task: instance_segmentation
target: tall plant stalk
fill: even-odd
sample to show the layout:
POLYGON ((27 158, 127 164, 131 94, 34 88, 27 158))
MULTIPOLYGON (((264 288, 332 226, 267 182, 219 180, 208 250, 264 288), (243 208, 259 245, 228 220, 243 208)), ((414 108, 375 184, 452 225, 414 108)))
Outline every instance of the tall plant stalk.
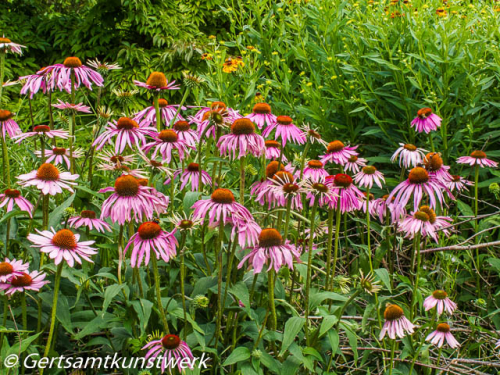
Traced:
POLYGON ((310 233, 308 249, 309 253, 308 252, 307 274, 305 294, 305 322, 306 320, 305 330, 306 342, 309 347, 310 344, 310 339, 308 331, 309 317, 310 309, 309 305, 310 299, 310 288, 311 284, 312 264, 313 242, 314 235, 315 225, 315 219, 318 203, 318 199, 315 199, 311 212, 310 223, 310 233))

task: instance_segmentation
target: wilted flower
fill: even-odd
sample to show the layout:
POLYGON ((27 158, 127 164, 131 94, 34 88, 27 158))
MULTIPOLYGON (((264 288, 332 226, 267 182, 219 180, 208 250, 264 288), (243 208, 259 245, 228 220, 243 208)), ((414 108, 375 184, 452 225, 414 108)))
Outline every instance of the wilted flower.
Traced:
POLYGON ((456 340, 450 331, 450 326, 445 323, 439 323, 435 331, 428 335, 425 340, 430 342, 435 345, 441 348, 446 340, 446 341, 451 348, 456 348, 460 346, 459 342, 456 340))
POLYGON ((457 308, 457 304, 452 301, 448 298, 448 294, 443 290, 435 290, 430 296, 425 299, 423 305, 426 312, 435 307, 436 307, 438 315, 441 315, 445 311, 451 315, 457 308))
POLYGON ((3 53, 9 52, 16 53, 20 55, 22 55, 22 48, 26 48, 26 46, 14 43, 3 35, 0 39, 0 51, 1 49, 3 53))
POLYGON ((363 289, 369 294, 371 295, 374 293, 378 293, 382 288, 380 284, 380 281, 376 281, 373 272, 369 272, 366 276, 360 268, 360 284, 363 289))

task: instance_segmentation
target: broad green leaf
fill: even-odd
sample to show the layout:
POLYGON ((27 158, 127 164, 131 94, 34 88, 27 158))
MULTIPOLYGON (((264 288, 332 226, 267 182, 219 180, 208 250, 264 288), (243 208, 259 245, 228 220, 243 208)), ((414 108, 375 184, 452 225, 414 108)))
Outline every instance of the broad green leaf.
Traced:
POLYGON ((244 347, 237 347, 229 356, 225 361, 224 360, 223 366, 227 366, 244 361, 250 358, 251 354, 250 350, 248 348, 244 347))
POLYGON ((305 319, 300 317, 293 317, 289 319, 285 324, 283 340, 281 350, 279 356, 282 356, 291 344, 295 339, 301 330, 305 323, 305 319))

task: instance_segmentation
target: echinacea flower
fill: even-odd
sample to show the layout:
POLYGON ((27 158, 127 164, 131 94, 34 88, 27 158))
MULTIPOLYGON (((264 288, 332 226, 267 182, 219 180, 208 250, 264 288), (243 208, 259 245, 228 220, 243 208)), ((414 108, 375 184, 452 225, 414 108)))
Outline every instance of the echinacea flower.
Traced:
POLYGON ((452 175, 452 179, 446 183, 447 188, 451 191, 451 192, 456 191, 460 193, 463 189, 467 191, 467 186, 471 186, 475 184, 474 183, 458 175, 452 175))
POLYGON ((375 166, 364 166, 361 171, 357 173, 354 177, 354 182, 361 187, 372 188, 374 183, 380 188, 382 188, 382 182, 386 182, 385 181, 383 174, 377 170, 375 166))
POLYGON ((258 242, 259 235, 262 229, 253 219, 251 220, 246 219, 235 216, 235 217, 231 219, 232 228, 231 237, 232 242, 237 236, 238 245, 242 248, 253 246, 258 242))
POLYGON ((132 169, 125 165, 117 164, 110 164, 102 163, 98 165, 98 169, 100 170, 114 172, 118 174, 118 175, 127 174, 139 179, 146 179, 147 177, 144 173, 144 171, 140 169, 132 169))
POLYGON ((5 141, 7 133, 11 139, 12 138, 22 133, 22 132, 18 124, 12 119, 14 115, 13 113, 7 110, 0 110, 0 127, 3 140, 5 141))
POLYGON ((276 229, 270 228, 262 229, 258 239, 259 243, 252 248, 251 252, 242 259, 238 266, 241 269, 247 260, 252 264, 254 274, 260 273, 266 264, 268 267, 267 271, 274 269, 277 273, 284 264, 291 270, 293 270, 293 264, 294 260, 300 263, 300 254, 293 244, 283 240, 282 236, 276 229))
POLYGON ((324 140, 322 138, 320 134, 314 127, 309 124, 303 124, 300 128, 304 133, 308 142, 312 144, 318 143, 325 147, 327 147, 328 143, 324 140))
POLYGON ((101 62, 97 59, 93 59, 95 60, 89 60, 87 63, 89 66, 102 73, 111 70, 116 70, 123 69, 117 64, 113 64, 105 62, 101 62))
POLYGON ((19 190, 11 189, 6 189, 3 194, 0 194, 0 208, 6 207, 6 212, 12 211, 14 207, 14 204, 18 206, 21 211, 25 211, 32 217, 33 206, 26 198, 22 197, 19 190))
POLYGON ((14 43, 9 39, 4 36, 0 37, 0 49, 2 53, 10 52, 22 55, 22 48, 26 48, 26 46, 14 43))
POLYGON ((404 218, 398 229, 400 232, 405 233, 405 237, 413 239, 416 234, 420 234, 423 238, 428 236, 432 238, 437 242, 439 241, 438 235, 438 231, 442 230, 444 234, 449 234, 448 230, 443 229, 453 221, 450 217, 438 216, 435 213, 429 206, 422 206, 419 210, 404 218))
POLYGON ((367 160, 363 158, 361 158, 355 155, 352 155, 347 161, 344 165, 344 171, 346 172, 350 172, 354 174, 359 172, 362 167, 366 166, 367 160))
POLYGON ((176 80, 169 82, 165 76, 162 72, 152 72, 145 83, 135 80, 133 81, 136 86, 148 89, 149 90, 156 91, 158 92, 164 90, 175 90, 180 89, 180 86, 174 84, 176 80))
POLYGON ((370 272, 366 275, 365 276, 361 268, 360 271, 360 285, 369 295, 376 294, 382 289, 380 282, 381 281, 375 280, 375 275, 371 272, 370 272))
POLYGON ((384 219, 388 213, 390 216, 390 223, 399 223, 401 217, 406 215, 406 211, 404 206, 396 205, 394 203, 395 198, 393 196, 390 201, 387 198, 389 197, 388 193, 380 198, 376 199, 372 202, 373 209, 377 214, 380 222, 384 224, 384 219))
POLYGON ((157 130, 142 124, 138 124, 136 121, 126 117, 121 117, 117 121, 109 122, 107 127, 95 140, 93 144, 96 148, 98 150, 102 149, 106 144, 112 144, 112 138, 116 137, 115 144, 115 153, 123 153, 127 145, 131 148, 135 146, 140 150, 146 143, 146 136, 153 134, 157 130))
POLYGON ((251 195, 256 196, 259 204, 263 206, 267 201, 270 209, 273 202, 273 192, 268 189, 272 183, 271 180, 278 171, 278 167, 280 171, 284 171, 285 169, 284 165, 279 163, 278 161, 272 161, 266 166, 265 173, 265 178, 252 184, 251 189, 251 195))
POLYGON ((425 299, 423 305, 425 311, 428 311, 435 307, 436 307, 438 315, 440 315, 445 311, 451 315, 457 308, 457 304, 452 301, 448 296, 447 292, 443 290, 435 290, 432 294, 425 299))
POLYGON ((275 132, 274 139, 276 140, 281 139, 282 147, 285 147, 288 142, 301 145, 306 143, 307 139, 303 131, 298 128, 293 122, 292 118, 288 116, 278 116, 275 123, 268 125, 261 135, 264 137, 268 137, 274 130, 275 132))
POLYGON ((83 103, 73 104, 72 104, 68 102, 64 102, 59 99, 57 104, 52 104, 53 107, 63 110, 69 110, 84 113, 91 113, 90 107, 88 106, 83 105, 83 103))
POLYGON ((161 339, 152 341, 145 345, 142 349, 149 349, 145 356, 145 360, 152 359, 156 359, 159 355, 161 359, 161 372, 164 373, 167 368, 171 371, 172 369, 168 367, 173 364, 177 364, 179 372, 183 372, 183 366, 187 365, 191 369, 193 368, 194 358, 189 346, 176 335, 172 334, 168 334, 161 339))
POLYGON ((358 156, 358 154, 355 150, 359 146, 345 146, 340 140, 336 140, 329 143, 326 151, 325 155, 320 156, 320 160, 323 164, 330 163, 334 163, 342 166, 346 164, 352 156, 358 156))
POLYGON ((304 189, 307 193, 306 197, 310 202, 311 207, 316 203, 318 207, 333 207, 337 199, 339 199, 336 188, 330 183, 328 183, 326 178, 322 176, 316 182, 307 180, 304 183, 304 189))
POLYGON ((48 75, 52 69, 42 68, 34 74, 19 77, 19 80, 23 85, 20 92, 21 95, 24 95, 30 92, 30 99, 32 99, 34 95, 41 89, 44 94, 51 90, 49 86, 47 81, 48 75))
POLYGON ((260 201, 267 200, 271 206, 276 207, 274 206, 286 207, 289 201, 291 205, 290 208, 296 210, 302 210, 302 202, 301 193, 305 192, 303 184, 296 183, 293 174, 285 170, 276 172, 270 181, 270 183, 262 188, 257 196, 257 200, 260 201))
POLYGON ((89 257, 97 253, 95 248, 91 247, 96 241, 87 241, 79 242, 80 238, 80 234, 74 234, 70 229, 62 229, 56 232, 52 227, 51 230, 46 230, 42 231, 36 230, 38 234, 29 233, 27 239, 33 243, 31 247, 39 248, 41 252, 48 253, 50 259, 53 259, 56 266, 64 260, 71 268, 76 263, 82 264, 82 259, 92 263, 94 262, 89 257))
POLYGON ((354 185, 351 177, 346 174, 336 174, 338 175, 329 176, 325 179, 325 183, 331 185, 332 189, 335 189, 336 194, 331 201, 333 203, 330 208, 337 208, 339 204, 341 213, 351 212, 352 211, 361 209, 362 202, 364 199, 363 193, 354 185))
POLYGON ((0 262, 0 283, 7 283, 14 277, 22 276, 24 272, 28 270, 29 266, 29 263, 23 263, 23 261, 14 259, 10 260, 6 257, 3 262, 0 262))
POLYGON ((441 126, 442 119, 438 116, 434 114, 431 108, 422 108, 417 112, 417 116, 411 123, 415 130, 420 133, 424 132, 427 134, 433 131, 437 130, 437 128, 441 126))
POLYGON ((195 148, 199 141, 199 137, 196 131, 192 130, 189 123, 183 120, 178 120, 173 125, 173 129, 177 134, 179 139, 183 141, 189 146, 195 148))
POLYGON ((426 150, 418 148, 412 144, 407 144, 399 143, 400 146, 392 156, 391 158, 391 162, 395 162, 399 157, 399 165, 405 168, 415 167, 422 163, 423 159, 424 159, 426 150))
MULTIPOLYGON (((45 163, 52 163, 52 161, 54 165, 62 165, 64 162, 69 170, 71 164, 70 159, 70 150, 65 148, 54 147, 50 150, 45 149, 44 153, 46 158, 45 163)), ((75 159, 81 157, 83 154, 81 150, 75 149, 73 152, 72 157, 75 159)), ((38 150, 34 152, 38 157, 42 157, 42 152, 38 150)))
POLYGON ((455 339, 451 332, 450 326, 446 323, 441 323, 437 326, 436 330, 431 333, 427 336, 425 340, 430 342, 434 345, 438 346, 440 348, 442 347, 445 341, 446 341, 451 348, 456 348, 460 346, 459 342, 455 339))
POLYGON ((100 153, 97 157, 105 162, 109 164, 123 165, 127 165, 134 164, 135 162, 135 157, 133 154, 129 155, 120 154, 112 151, 105 150, 100 153))
POLYGON ((498 163, 492 160, 488 159, 485 152, 481 150, 474 150, 470 156, 462 156, 457 159, 457 163, 462 164, 469 164, 470 166, 474 166, 478 165, 482 168, 487 167, 496 168, 498 165, 498 163))
POLYGON ((424 157, 423 162, 424 165, 429 174, 430 177, 434 177, 439 180, 445 185, 452 180, 452 176, 448 171, 451 167, 444 165, 443 160, 439 154, 435 152, 430 152, 424 157))
POLYGON ((148 265, 150 260, 151 251, 155 251, 153 255, 158 259, 162 258, 166 262, 167 262, 176 255, 176 248, 178 243, 174 235, 176 230, 171 233, 163 230, 157 222, 152 221, 141 224, 135 234, 131 236, 127 245, 124 250, 125 255, 129 247, 133 245, 131 260, 131 267, 140 267, 143 261, 145 265, 148 265))
POLYGON ((52 164, 48 163, 43 163, 38 169, 27 174, 23 174, 17 177, 20 180, 19 185, 24 186, 35 186, 45 195, 55 195, 63 192, 63 189, 74 192, 71 186, 76 186, 77 184, 75 180, 79 178, 79 175, 68 172, 62 172, 52 164))
POLYGON ((13 137, 16 143, 20 143, 27 138, 32 137, 40 136, 46 137, 50 139, 56 138, 60 138, 65 139, 69 138, 69 132, 62 130, 51 129, 48 125, 38 125, 33 127, 33 130, 30 132, 22 133, 13 137))
POLYGON ((136 178, 130 175, 122 175, 116 179, 114 187, 108 187, 100 190, 99 193, 113 192, 113 194, 102 203, 101 219, 110 217, 113 223, 117 222, 122 226, 125 222, 129 222, 133 219, 137 222, 141 222, 145 219, 152 220, 154 213, 157 206, 164 206, 164 200, 160 199, 156 194, 162 194, 150 187, 146 186, 142 186, 136 178))
POLYGON ((280 150, 280 146, 279 142, 272 140, 269 140, 265 141, 265 149, 266 147, 265 153, 266 159, 274 160, 278 160, 280 156, 281 153, 281 160, 285 163, 287 162, 286 156, 282 154, 280 150))
MULTIPOLYGON (((184 171, 180 169, 174 172, 174 179, 180 175, 180 179, 181 185, 180 190, 183 190, 188 183, 192 184, 191 185, 191 191, 199 191, 199 184, 200 172, 201 174, 201 181, 203 186, 207 185, 211 185, 212 181, 210 175, 205 171, 200 169, 199 164, 195 163, 190 163, 184 171)), ((165 184, 170 184, 171 182, 170 178, 165 181, 165 184)))
POLYGON ((271 111, 271 107, 269 104, 261 102, 254 105, 252 113, 246 116, 245 117, 257 125, 259 129, 262 129, 266 124, 270 125, 275 123, 277 118, 271 111))
POLYGON ((174 175, 171 169, 169 169, 167 165, 162 161, 158 161, 154 159, 149 158, 141 152, 138 153, 141 157, 146 163, 154 172, 159 171, 170 177, 174 175))
POLYGON ((415 326, 405 317, 403 309, 397 305, 393 304, 388 304, 384 312, 384 316, 385 322, 380 333, 379 340, 382 340, 386 334, 392 339, 396 339, 396 337, 403 338, 408 334, 413 334, 415 326))
POLYGON ((193 116, 189 117, 190 123, 194 123, 198 126, 197 131, 200 139, 204 133, 207 137, 209 132, 213 139, 216 137, 216 127, 228 127, 237 119, 242 117, 237 111, 231 108, 228 108, 224 102, 216 101, 211 103, 210 107, 203 107, 193 116))
POLYGON ((180 140, 175 130, 168 129, 162 130, 154 136, 152 142, 148 143, 144 146, 144 150, 146 153, 154 148, 152 155, 152 159, 156 158, 156 156, 159 152, 163 159, 166 163, 170 163, 172 159, 172 154, 174 150, 177 150, 180 160, 183 160, 185 157, 185 153, 194 147, 188 145, 185 141, 180 140))
POLYGON ((263 137, 255 133, 255 126, 248 118, 242 118, 234 121, 231 126, 231 133, 220 137, 217 147, 218 147, 221 155, 225 155, 229 154, 229 157, 233 159, 245 157, 248 154, 258 157, 265 152, 265 142, 263 137))
POLYGON ((82 210, 80 216, 76 216, 72 217, 67 220, 68 225, 76 229, 82 227, 86 227, 91 230, 95 228, 99 232, 103 233, 106 231, 112 232, 112 228, 110 227, 108 223, 103 220, 96 218, 96 213, 91 210, 82 210))
POLYGON ((4 290, 6 295, 11 295, 17 292, 34 291, 39 291, 44 285, 50 282, 45 280, 46 274, 42 272, 37 271, 33 271, 29 273, 24 272, 20 275, 13 277, 9 282, 0 284, 0 289, 4 290))
MULTIPOLYGON (((160 112, 161 117, 165 124, 169 124, 174 118, 178 109, 179 105, 175 105, 169 104, 167 100, 160 98, 158 101, 160 112)), ((154 125, 156 128, 156 110, 154 105, 142 110, 134 115, 134 120, 138 122, 144 122, 147 126, 154 125)), ((176 115, 178 120, 184 120, 180 113, 176 115)), ((181 110, 186 110, 186 107, 182 107, 181 110)))
POLYGON ((91 90, 93 83, 99 86, 103 86, 104 81, 101 75, 94 70, 82 64, 81 60, 77 57, 67 57, 62 64, 55 64, 46 68, 51 71, 48 77, 48 84, 53 89, 56 85, 60 91, 64 90, 71 94, 72 86, 76 89, 78 89, 82 83, 86 87, 91 90), (72 76, 74 73, 74 82, 72 82, 72 76))
POLYGON ((194 229, 200 225, 202 221, 201 219, 195 219, 190 216, 189 218, 186 213, 182 211, 182 215, 174 212, 171 217, 167 219, 169 221, 174 224, 175 228, 181 232, 186 231, 192 233, 194 229))
POLYGON ((318 160, 310 160, 304 169, 303 174, 303 178, 306 178, 314 182, 318 181, 320 179, 329 175, 327 171, 324 168, 324 166, 322 162, 318 160))

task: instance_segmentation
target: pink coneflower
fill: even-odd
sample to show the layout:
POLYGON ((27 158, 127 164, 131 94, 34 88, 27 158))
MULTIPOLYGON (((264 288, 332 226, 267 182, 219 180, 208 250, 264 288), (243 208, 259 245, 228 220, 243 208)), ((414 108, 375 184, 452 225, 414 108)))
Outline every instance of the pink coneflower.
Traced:
POLYGON ((174 235, 176 230, 170 233, 163 230, 157 222, 146 222, 141 224, 135 234, 131 236, 127 245, 124 250, 124 255, 132 244, 133 248, 131 258, 131 267, 140 267, 143 261, 146 267, 149 263, 152 249, 154 252, 154 256, 158 259, 162 258, 165 262, 167 262, 176 255, 176 248, 178 243, 174 235))
POLYGON ((366 166, 367 160, 363 158, 361 158, 355 155, 352 155, 347 161, 344 165, 344 171, 346 172, 350 172, 354 174, 359 172, 362 167, 366 166))
POLYGON ((190 216, 189 218, 183 211, 182 215, 178 214, 174 212, 171 217, 167 219, 169 221, 174 224, 175 228, 181 232, 185 231, 189 231, 191 234, 195 228, 199 226, 202 222, 202 220, 200 219, 195 219, 190 216))
POLYGON ((446 235, 450 234, 448 230, 442 228, 449 226, 452 221, 451 217, 437 216, 435 213, 429 206, 422 206, 419 210, 404 218, 398 229, 401 232, 405 233, 405 237, 412 239, 414 238, 415 234, 419 234, 423 237, 432 237, 437 243, 439 240, 437 231, 441 230, 446 235))
MULTIPOLYGON (((191 362, 193 362, 194 358, 190 349, 186 342, 182 341, 177 335, 172 334, 168 334, 160 340, 154 340, 145 345, 142 349, 149 349, 145 356, 146 361, 150 358, 155 360, 159 355, 161 359, 161 373, 165 372, 165 369, 173 364, 177 364, 179 372, 183 373, 183 368, 181 364, 185 367, 186 363, 191 369, 193 368, 191 362)), ((168 371, 171 371, 170 367, 168 371)), ((153 362, 157 363, 156 360, 153 362)))
POLYGON ((383 223, 388 211, 390 215, 390 223, 398 223, 401 217, 406 215, 406 211, 404 206, 399 206, 394 204, 395 197, 392 197, 390 201, 388 199, 389 195, 387 194, 382 197, 375 200, 372 202, 373 209, 377 214, 380 222, 383 223))
POLYGON ((368 200, 368 209, 370 214, 373 218, 377 218, 379 212, 378 211, 378 205, 375 203, 376 201, 373 194, 370 193, 368 196, 367 192, 363 192, 363 198, 359 200, 361 204, 361 208, 364 213, 366 213, 367 207, 367 198, 368 200))
POLYGON ((382 188, 382 184, 385 180, 383 174, 377 170, 375 166, 364 166, 361 171, 357 173, 354 177, 354 182, 361 187, 372 188, 374 183, 380 188, 382 188))
POLYGON ((322 138, 319 132, 312 126, 308 124, 303 124, 300 128, 304 133, 308 142, 312 144, 318 143, 327 148, 328 144, 328 143, 322 139, 322 138))
MULTIPOLYGON (((272 204, 274 204, 274 198, 273 192, 269 190, 271 184, 272 184, 271 180, 278 171, 279 163, 278 161, 271 161, 266 167, 265 173, 265 177, 251 185, 251 195, 255 196, 257 197, 256 201, 263 206, 267 202, 269 206, 267 207, 271 208, 272 204)), ((285 167, 282 163, 280 166, 280 171, 285 171, 285 167)))
POLYGON ((448 294, 443 290, 436 290, 424 300, 423 306, 425 309, 425 311, 429 311, 436 306, 438 315, 440 315, 445 311, 451 315, 457 308, 457 304, 452 301, 448 298, 448 294))
MULTIPOLYGON (((159 101, 159 107, 162 120, 168 125, 173 120, 178 109, 179 105, 169 105, 167 100, 159 98, 158 103, 159 101)), ((154 125, 156 128, 156 111, 154 105, 142 110, 134 115, 134 120, 138 122, 144 122, 147 126, 154 125)), ((180 113, 176 116, 178 120, 184 120, 180 113)), ((186 107, 182 107, 181 110, 186 110, 186 107)))
MULTIPOLYGON (((272 140, 269 140, 265 141, 265 146, 266 150, 265 153, 266 159, 274 160, 278 160, 280 156, 280 146, 279 142, 272 140)), ((287 161, 285 155, 281 155, 281 158, 282 162, 286 163, 287 161)))
POLYGON ((160 205, 164 206, 164 201, 158 198, 156 190, 147 186, 142 186, 136 178, 130 175, 123 175, 115 180, 114 187, 107 187, 98 192, 103 193, 112 191, 114 193, 102 203, 101 219, 110 217, 113 223, 117 222, 121 225, 134 219, 137 222, 142 222, 144 218, 151 220, 154 214, 156 206, 160 205))
POLYGON ((301 210, 303 206, 302 205, 301 193, 305 192, 304 187, 295 182, 295 178, 292 173, 285 170, 276 172, 273 177, 269 181, 270 183, 262 188, 257 196, 257 201, 263 201, 267 200, 271 206, 275 206, 286 207, 287 202, 291 201, 291 209, 297 210, 301 210))
POLYGON ((116 136, 115 145, 115 153, 123 153, 127 145, 132 149, 135 145, 139 150, 146 144, 146 136, 154 133, 156 129, 140 124, 140 125, 135 121, 126 117, 121 117, 118 121, 108 122, 108 125, 104 132, 99 135, 95 140, 93 144, 96 148, 98 150, 102 149, 106 144, 112 144, 112 138, 116 136))
POLYGON ((463 189, 467 191, 467 186, 472 186, 475 184, 471 181, 467 180, 462 177, 458 175, 452 175, 452 180, 446 183, 447 188, 451 191, 451 192, 456 191, 460 193, 463 189))
POLYGON ((232 228, 231 239, 233 242, 237 235, 238 245, 242 248, 253 246, 258 243, 259 239, 259 235, 262 230, 260 226, 254 220, 250 220, 237 217, 231 219, 232 222, 232 228))
POLYGON ((24 272, 28 270, 29 266, 29 263, 24 263, 20 260, 14 259, 10 260, 7 258, 2 262, 0 262, 0 283, 7 283, 14 277, 22 276, 24 272))
POLYGON ((0 126, 3 139, 5 141, 7 133, 11 139, 12 138, 22 133, 21 129, 18 125, 12 118, 14 115, 13 113, 7 110, 0 110, 0 126))
POLYGON ((229 189, 217 188, 212 194, 210 199, 200 200, 194 203, 192 207, 194 209, 193 216, 194 219, 204 219, 208 214, 209 218, 209 226, 214 227, 216 222, 222 220, 225 222, 227 219, 235 216, 240 217, 246 220, 253 220, 251 213, 242 205, 235 201, 233 193, 229 189))
POLYGON ((434 177, 429 176, 429 174, 423 167, 415 167, 410 171, 408 179, 398 184, 394 190, 389 194, 388 201, 395 197, 394 205, 406 206, 412 195, 414 196, 414 209, 416 212, 425 193, 429 198, 431 208, 436 208, 438 202, 442 205, 444 201, 443 190, 447 192, 450 198, 454 199, 453 196, 442 182, 434 177))
POLYGON ((12 211, 14 207, 14 204, 18 206, 21 211, 25 211, 32 217, 33 206, 26 198, 22 197, 19 190, 11 189, 6 189, 4 193, 0 195, 0 208, 6 206, 6 212, 12 211))
POLYGON ((258 239, 259 241, 258 245, 254 246, 249 254, 245 256, 239 264, 237 268, 242 268, 247 259, 252 265, 254 274, 260 273, 262 270, 264 265, 268 265, 267 271, 274 269, 277 273, 281 267, 286 264, 289 269, 293 271, 293 261, 300 262, 300 254, 293 244, 284 241, 281 235, 276 229, 270 228, 262 229, 258 239))
POLYGON ((304 169, 303 174, 303 178, 306 178, 314 182, 315 182, 329 175, 327 171, 324 168, 324 166, 322 162, 318 160, 310 160, 307 164, 307 165, 304 169))
POLYGON ((428 134, 432 131, 438 130, 436 129, 441 126, 442 119, 440 117, 433 113, 431 108, 422 108, 417 112, 417 116, 411 123, 415 130, 420 133, 424 132, 428 134))
POLYGON ((271 107, 269 104, 261 102, 263 103, 257 103, 254 105, 252 113, 246 116, 245 117, 257 125, 259 129, 262 129, 266 124, 269 125, 276 123, 277 117, 271 113, 271 107))
MULTIPOLYGON (((174 179, 180 175, 181 186, 180 189, 182 191, 189 182, 191 185, 191 191, 199 191, 199 175, 201 172, 201 181, 203 185, 211 185, 212 181, 210 175, 206 171, 200 170, 199 164, 195 163, 190 163, 184 171, 180 169, 174 172, 174 179)), ((167 179, 164 184, 171 184, 171 179, 167 179)))
POLYGON ((40 136, 40 137, 44 136, 50 139, 57 138, 67 139, 70 136, 68 132, 64 130, 60 130, 50 129, 50 127, 46 125, 37 125, 39 126, 34 126, 32 131, 20 134, 13 137, 16 143, 20 143, 27 138, 31 137, 40 136))
POLYGON ((144 88, 155 91, 170 90, 175 90, 180 89, 181 86, 175 85, 175 80, 170 82, 169 83, 167 79, 163 73, 159 72, 152 72, 146 82, 142 82, 135 80, 133 81, 136 86, 144 88))
POLYGON ((0 51, 1 49, 3 54, 8 52, 15 53, 21 55, 22 55, 22 48, 26 48, 26 46, 14 43, 9 39, 4 36, 0 38, 0 51))
POLYGON ((399 157, 399 165, 405 168, 415 167, 422 163, 423 159, 424 159, 426 150, 418 148, 412 144, 407 144, 399 143, 400 147, 396 151, 391 158, 391 162, 395 162, 399 157))
POLYGON ((88 106, 83 105, 83 103, 73 104, 72 104, 68 102, 64 102, 59 99, 57 104, 52 104, 53 107, 63 110, 70 110, 78 112, 87 113, 91 113, 90 107, 88 106))
POLYGON ((20 275, 13 277, 8 283, 4 283, 0 284, 0 289, 4 290, 6 295, 11 295, 17 292, 34 291, 39 291, 44 285, 49 283, 49 281, 45 281, 46 274, 38 271, 33 271, 30 273, 24 272, 20 275))
POLYGON ((77 57, 69 57, 65 59, 63 64, 55 64, 46 68, 50 73, 48 76, 48 84, 53 89, 56 85, 60 91, 65 90, 70 94, 72 85, 77 89, 83 84, 86 87, 91 90, 92 88, 92 82, 98 86, 103 86, 104 81, 101 75, 92 69, 82 64, 81 60, 77 57), (73 71, 75 78, 75 82, 71 83, 71 77, 73 71))
POLYGON ((452 176, 448 171, 451 167, 444 165, 443 160, 439 154, 434 152, 431 152, 426 155, 423 161, 423 163, 431 178, 434 177, 439 180, 445 185, 452 180, 452 176))
POLYGON ((173 126, 173 130, 177 132, 178 138, 183 141, 189 146, 195 148, 199 141, 199 137, 196 131, 192 130, 189 123, 183 120, 181 120, 176 122, 173 126))
POLYGON ((285 147, 286 143, 289 141, 294 144, 305 144, 307 140, 305 135, 303 131, 298 128, 293 122, 292 118, 288 116, 278 116, 275 123, 268 125, 262 134, 263 137, 267 137, 271 134, 274 129, 275 133, 275 140, 281 139, 282 147, 285 147))
POLYGON ((304 181, 304 189, 307 193, 306 197, 310 202, 310 206, 313 206, 316 201, 319 208, 326 206, 333 207, 338 198, 337 191, 333 185, 327 181, 326 177, 321 177, 317 182, 309 181, 304 181))
POLYGON ((97 58, 93 60, 89 60, 87 63, 88 65, 98 71, 102 71, 102 72, 110 70, 116 70, 123 69, 117 64, 112 64, 104 62, 100 62, 97 58))
POLYGON ((169 169, 167 165, 162 161, 158 161, 154 159, 149 158, 141 152, 139 152, 139 154, 149 167, 155 171, 160 171, 170 177, 174 175, 171 169, 169 169))
POLYGON ((52 164, 48 163, 43 163, 38 169, 26 174, 21 175, 17 177, 20 180, 19 185, 24 186, 35 186, 45 195, 55 195, 63 192, 63 189, 74 192, 71 186, 76 186, 77 184, 75 180, 79 178, 79 175, 68 172, 62 172, 52 164))
POLYGON ((135 163, 135 157, 133 154, 129 155, 122 155, 118 153, 106 150, 100 153, 97 157, 105 162, 109 164, 118 165, 129 165, 135 163))
POLYGON ((94 262, 89 257, 98 253, 95 248, 91 247, 96 241, 89 241, 79 242, 80 238, 80 234, 74 234, 70 229, 62 229, 56 232, 52 227, 51 231, 47 230, 42 231, 36 230, 39 234, 29 234, 27 239, 33 243, 32 247, 39 248, 41 252, 48 253, 50 259, 54 259, 54 263, 57 265, 64 260, 71 267, 73 267, 75 262, 82 264, 82 259, 92 263, 94 262))
POLYGON ((457 163, 462 164, 468 164, 471 166, 477 165, 483 168, 488 167, 496 168, 498 165, 498 163, 492 160, 488 159, 485 152, 480 150, 474 150, 470 156, 462 156, 457 159, 457 163))
POLYGON ((358 156, 358 154, 355 150, 359 146, 345 146, 340 140, 336 140, 329 143, 327 149, 326 154, 321 156, 320 157, 320 161, 324 164, 329 163, 334 163, 342 166, 346 164, 352 156, 358 156))
POLYGON ((427 336, 425 340, 430 341, 433 345, 437 345, 440 349, 446 340, 449 346, 454 349, 460 346, 459 342, 456 340, 450 331, 450 326, 445 323, 441 323, 437 326, 436 330, 431 333, 427 336))
POLYGON ((194 123, 198 126, 197 131, 200 138, 204 132, 208 138, 209 134, 212 138, 216 137, 216 127, 223 128, 228 127, 237 119, 242 117, 236 110, 227 107, 225 103, 218 101, 212 103, 210 107, 204 107, 198 111, 195 115, 190 117, 190 123, 194 123))
POLYGON ((68 225, 76 229, 83 226, 88 228, 91 230, 95 229, 96 230, 103 233, 106 231, 112 232, 112 228, 103 220, 96 218, 96 213, 91 210, 82 210, 80 216, 76 216, 72 217, 67 220, 68 225))
POLYGON ((174 150, 177 150, 179 155, 179 159, 182 160, 185 158, 185 153, 188 152, 188 149, 193 147, 188 146, 186 142, 180 140, 175 130, 167 129, 161 131, 155 136, 153 136, 154 141, 148 143, 144 146, 144 150, 146 153, 153 149, 152 159, 156 158, 156 156, 159 152, 163 159, 166 163, 170 163, 172 159, 172 154, 174 150))
POLYGON ((234 121, 231 127, 231 133, 220 137, 217 147, 219 148, 221 156, 229 154, 229 157, 235 159, 245 157, 248 153, 256 157, 258 157, 264 153, 265 149, 265 142, 263 137, 255 133, 255 126, 248 118, 242 118, 234 121), (238 157, 236 155, 238 151, 238 157))
POLYGON ((32 99, 34 95, 41 89, 44 94, 48 91, 50 91, 50 87, 48 86, 47 79, 48 74, 51 69, 43 68, 34 74, 20 77, 19 76, 19 81, 23 83, 23 87, 21 89, 20 94, 24 95, 30 92, 30 98, 32 99))
MULTIPOLYGON (((59 165, 65 163, 68 169, 70 169, 70 154, 69 149, 63 148, 54 147, 50 150, 46 149, 44 153, 46 158, 45 163, 54 163, 54 165, 59 165)), ((81 157, 83 154, 81 150, 77 149, 73 151, 73 158, 75 159, 81 157)), ((38 150, 34 152, 38 157, 42 157, 42 152, 38 150)))
POLYGON ((380 333, 379 340, 382 340, 387 333, 390 339, 396 339, 396 336, 400 338, 404 338, 408 334, 412 334, 414 331, 414 326, 404 315, 403 309, 397 305, 393 304, 389 304, 386 308, 384 312, 384 316, 385 322, 380 333))
POLYGON ((98 169, 100 170, 114 172, 118 174, 118 175, 127 174, 139 179, 145 179, 148 177, 144 174, 144 170, 140 169, 132 169, 127 166, 124 165, 114 164, 115 165, 103 163, 98 165, 98 169))
POLYGON ((337 205, 340 204, 340 209, 342 213, 350 212, 352 211, 361 209, 361 202, 364 198, 363 193, 354 185, 351 177, 346 174, 338 174, 336 175, 327 177, 324 183, 331 185, 337 195, 332 200, 331 208, 337 208, 337 205))

